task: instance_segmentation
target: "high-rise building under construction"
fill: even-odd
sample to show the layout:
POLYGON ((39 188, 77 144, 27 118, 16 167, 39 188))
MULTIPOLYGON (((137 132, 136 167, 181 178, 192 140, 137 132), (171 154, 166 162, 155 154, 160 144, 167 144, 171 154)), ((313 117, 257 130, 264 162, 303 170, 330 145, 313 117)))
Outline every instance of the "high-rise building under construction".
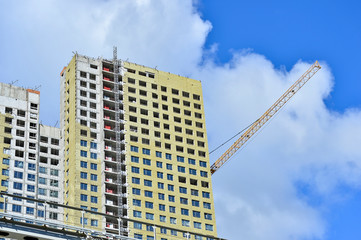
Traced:
MULTIPOLYGON (((115 56, 113 60, 92 58, 76 54, 61 73, 61 111, 60 116, 63 140, 64 162, 64 204, 105 213, 110 217, 103 217, 92 214, 83 215, 78 211, 64 209, 64 219, 65 223, 77 226, 85 225, 95 229, 112 233, 118 233, 119 229, 130 237, 141 239, 153 239, 153 225, 164 226, 156 230, 158 239, 173 239, 184 238, 183 233, 174 229, 195 232, 203 235, 216 236, 216 230, 211 179, 201 83, 202 82, 120 60, 115 56), (116 221, 112 216, 122 216, 131 220, 116 221)), ((203 238, 193 234, 189 239, 203 238)))

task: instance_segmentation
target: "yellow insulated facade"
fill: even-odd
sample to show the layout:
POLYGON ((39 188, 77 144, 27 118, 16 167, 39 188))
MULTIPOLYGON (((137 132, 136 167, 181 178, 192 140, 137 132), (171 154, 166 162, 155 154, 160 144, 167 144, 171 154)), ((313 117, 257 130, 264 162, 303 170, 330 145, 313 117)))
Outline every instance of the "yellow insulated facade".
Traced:
MULTIPOLYGON (((117 72, 113 61, 91 58, 76 54, 61 74, 61 121, 64 139, 65 172, 64 203, 69 205, 105 213, 110 217, 102 217, 89 214, 83 216, 78 212, 64 209, 65 223, 116 233, 121 233, 137 239, 153 239, 154 235, 153 225, 163 226, 154 229, 158 239, 182 239, 186 237, 183 232, 174 229, 217 237, 216 228, 206 129, 201 82, 128 62, 121 62, 117 72), (142 222, 124 221, 119 222, 112 217, 119 216, 142 222)), ((196 234, 192 234, 188 239, 203 239, 196 234)))

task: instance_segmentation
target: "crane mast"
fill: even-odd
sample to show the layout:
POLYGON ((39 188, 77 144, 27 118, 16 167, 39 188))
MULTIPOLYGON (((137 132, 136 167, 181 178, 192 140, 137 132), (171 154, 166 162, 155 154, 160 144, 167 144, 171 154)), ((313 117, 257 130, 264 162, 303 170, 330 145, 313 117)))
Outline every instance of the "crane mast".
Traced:
POLYGON ((317 60, 288 90, 260 117, 257 121, 253 123, 229 149, 211 166, 210 170, 212 175, 233 156, 254 134, 269 120, 287 103, 306 82, 321 68, 317 60))

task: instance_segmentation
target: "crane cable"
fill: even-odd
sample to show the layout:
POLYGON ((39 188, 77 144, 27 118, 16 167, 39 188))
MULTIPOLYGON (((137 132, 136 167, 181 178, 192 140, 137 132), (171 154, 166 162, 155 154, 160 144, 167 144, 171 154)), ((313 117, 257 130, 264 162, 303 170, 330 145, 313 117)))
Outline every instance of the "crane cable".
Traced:
POLYGON ((242 130, 240 131, 236 134, 220 145, 214 149, 210 152, 209 151, 209 155, 211 154, 223 146, 236 137, 240 134, 242 133, 250 127, 256 122, 260 119, 258 119, 246 127, 242 130))

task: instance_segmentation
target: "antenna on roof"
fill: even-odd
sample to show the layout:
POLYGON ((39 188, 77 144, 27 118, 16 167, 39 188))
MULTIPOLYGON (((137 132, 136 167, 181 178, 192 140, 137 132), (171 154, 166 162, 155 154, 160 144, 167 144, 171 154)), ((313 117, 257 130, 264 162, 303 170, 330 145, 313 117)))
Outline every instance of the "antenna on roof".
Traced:
POLYGON ((19 81, 20 80, 15 80, 11 82, 10 85, 14 85, 15 83, 19 81))
POLYGON ((35 86, 34 90, 38 91, 41 87, 41 85, 37 85, 39 86, 35 86))
POLYGON ((57 120, 55 124, 54 125, 55 128, 57 126, 59 121, 57 120))

